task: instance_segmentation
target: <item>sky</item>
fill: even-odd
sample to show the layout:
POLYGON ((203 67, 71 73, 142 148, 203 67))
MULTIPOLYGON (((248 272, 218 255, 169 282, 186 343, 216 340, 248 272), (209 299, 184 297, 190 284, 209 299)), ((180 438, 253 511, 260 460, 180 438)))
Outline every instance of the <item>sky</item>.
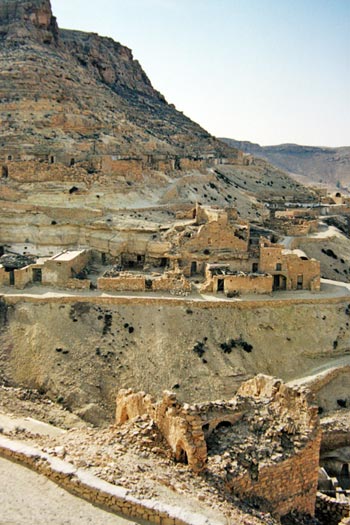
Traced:
POLYGON ((350 0, 97 0, 50 0, 60 27, 94 32, 110 37, 132 49, 155 88, 161 92, 167 100, 215 136, 246 140, 265 145, 288 143, 322 146, 350 146, 350 0))

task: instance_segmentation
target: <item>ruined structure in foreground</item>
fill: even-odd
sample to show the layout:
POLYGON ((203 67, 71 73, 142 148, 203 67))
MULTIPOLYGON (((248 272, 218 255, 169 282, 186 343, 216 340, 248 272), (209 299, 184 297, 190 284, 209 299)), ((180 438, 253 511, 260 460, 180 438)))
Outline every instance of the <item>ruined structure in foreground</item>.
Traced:
POLYGON ((177 461, 187 462, 194 472, 198 473, 206 469, 223 478, 228 490, 245 498, 257 498, 265 504, 266 508, 280 515, 284 515, 294 510, 313 515, 315 510, 321 435, 316 406, 312 406, 309 392, 288 387, 279 380, 261 374, 242 384, 235 397, 229 401, 219 401, 193 405, 178 403, 175 394, 165 392, 161 401, 156 402, 151 396, 126 390, 120 392, 117 398, 116 421, 120 425, 132 418, 146 414, 151 417, 169 444, 177 461))

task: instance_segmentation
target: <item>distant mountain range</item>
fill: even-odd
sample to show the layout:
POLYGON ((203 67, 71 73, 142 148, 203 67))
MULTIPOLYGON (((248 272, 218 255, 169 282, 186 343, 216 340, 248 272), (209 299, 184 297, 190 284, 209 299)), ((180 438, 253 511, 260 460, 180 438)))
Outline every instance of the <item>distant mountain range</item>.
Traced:
POLYGON ((293 144, 285 144, 263 147, 258 144, 247 141, 238 141, 233 139, 224 138, 220 139, 231 146, 253 155, 267 160, 271 163, 293 175, 296 175, 299 181, 306 183, 323 183, 332 186, 342 186, 346 188, 350 186, 350 147, 341 147, 337 148, 323 147, 304 146, 293 144))

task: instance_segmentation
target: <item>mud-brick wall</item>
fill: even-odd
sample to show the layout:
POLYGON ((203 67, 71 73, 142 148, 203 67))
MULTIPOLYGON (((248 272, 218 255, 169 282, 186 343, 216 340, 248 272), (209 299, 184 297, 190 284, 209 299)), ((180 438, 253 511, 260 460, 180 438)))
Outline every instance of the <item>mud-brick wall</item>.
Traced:
POLYGON ((233 479, 229 484, 229 488, 235 493, 243 497, 257 497, 268 501, 273 511, 282 516, 293 510, 314 515, 317 490, 318 475, 319 453, 321 435, 320 431, 315 438, 302 450, 289 459, 278 464, 267 466, 259 468, 258 477, 256 481, 252 480, 249 474, 233 479))

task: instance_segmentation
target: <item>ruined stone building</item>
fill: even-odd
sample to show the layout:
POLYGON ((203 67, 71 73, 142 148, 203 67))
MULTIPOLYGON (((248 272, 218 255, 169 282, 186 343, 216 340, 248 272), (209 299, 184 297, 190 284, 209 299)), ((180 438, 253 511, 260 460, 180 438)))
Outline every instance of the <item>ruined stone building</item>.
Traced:
POLYGON ((316 407, 308 393, 287 386, 279 380, 259 374, 253 379, 242 384, 234 398, 228 401, 207 402, 191 406, 179 403, 173 393, 165 392, 161 401, 155 401, 150 395, 124 390, 117 396, 116 423, 120 425, 133 418, 147 415, 152 419, 167 441, 176 460, 187 464, 197 473, 207 469, 210 473, 223 479, 227 490, 244 498, 258 498, 266 508, 280 515, 284 515, 294 510, 314 515, 317 486, 321 435, 316 407))

